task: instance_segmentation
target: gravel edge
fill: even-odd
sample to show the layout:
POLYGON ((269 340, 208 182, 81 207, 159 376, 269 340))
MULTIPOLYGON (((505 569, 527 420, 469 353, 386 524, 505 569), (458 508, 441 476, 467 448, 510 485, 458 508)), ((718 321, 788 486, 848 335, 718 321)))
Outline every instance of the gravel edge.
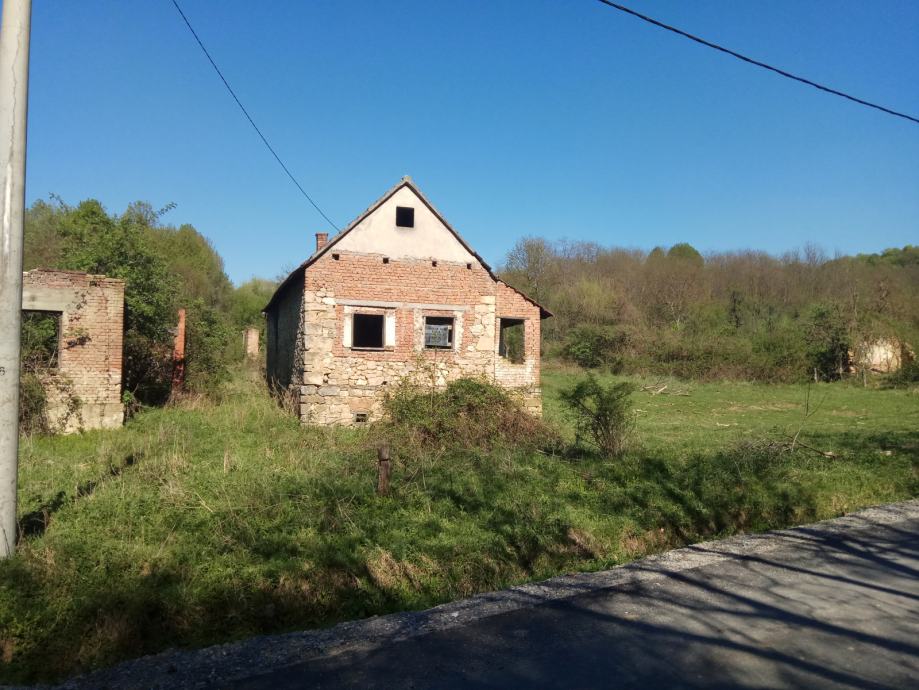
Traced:
POLYGON ((232 680, 256 675, 321 656, 365 649, 467 624, 488 617, 630 583, 660 579, 668 574, 700 567, 738 556, 759 555, 799 541, 802 536, 825 538, 844 534, 851 529, 894 524, 919 517, 919 498, 904 502, 867 508, 845 516, 803 526, 700 543, 651 556, 605 571, 558 576, 544 581, 477 595, 438 606, 424 611, 399 613, 342 623, 330 628, 264 636, 190 651, 171 650, 125 662, 71 679, 56 687, 60 690, 86 690, 90 688, 196 688, 217 687, 232 680))

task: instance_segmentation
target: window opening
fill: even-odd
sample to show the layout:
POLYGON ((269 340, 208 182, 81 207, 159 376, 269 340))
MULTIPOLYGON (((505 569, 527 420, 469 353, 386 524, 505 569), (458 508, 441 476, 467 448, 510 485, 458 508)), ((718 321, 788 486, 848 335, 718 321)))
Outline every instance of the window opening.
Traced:
POLYGON ((524 360, 525 347, 524 319, 511 319, 501 318, 499 321, 500 328, 499 339, 499 355, 504 358, 515 364, 521 364, 524 360))
POLYGON ((23 311, 21 323, 21 358, 23 369, 27 371, 33 371, 55 369, 59 368, 59 359, 62 312, 23 311))
POLYGON ((410 228, 414 227, 414 208, 408 207, 396 206, 396 225, 399 227, 405 227, 410 228))
POLYGON ((431 316, 424 319, 425 348, 430 349, 452 349, 454 341, 454 319, 451 317, 437 317, 431 316))
POLYGON ((384 316, 371 314, 354 314, 352 320, 352 348, 371 348, 382 349, 384 345, 384 316))
POLYGON ((354 423, 364 423, 368 422, 369 418, 369 413, 359 413, 354 413, 354 423))

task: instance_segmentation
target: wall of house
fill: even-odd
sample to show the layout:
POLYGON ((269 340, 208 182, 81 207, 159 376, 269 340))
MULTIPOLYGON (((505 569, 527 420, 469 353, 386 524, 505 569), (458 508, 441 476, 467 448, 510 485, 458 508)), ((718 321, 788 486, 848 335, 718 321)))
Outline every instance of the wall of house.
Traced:
POLYGON ((437 259, 461 264, 477 261, 474 257, 415 193, 409 187, 402 187, 353 228, 335 245, 334 250, 342 252, 373 253, 388 256, 393 259, 437 259), (396 227, 395 220, 397 206, 414 207, 414 228, 396 227))
POLYGON ((299 374, 302 370, 303 336, 303 284, 302 277, 284 288, 266 315, 267 342, 266 353, 266 368, 268 381, 274 388, 287 389, 292 383, 296 385, 299 374))
POLYGON ((539 388, 540 374, 540 310, 518 292, 502 283, 496 283, 496 290, 496 329, 500 329, 500 318, 524 320, 524 358, 522 363, 514 363, 499 354, 499 337, 496 337, 495 350, 495 381, 506 387, 525 389, 525 404, 533 413, 541 413, 541 392, 539 388))
POLYGON ((123 422, 123 407, 121 401, 124 302, 124 282, 103 276, 67 271, 37 269, 23 274, 23 310, 60 313, 60 323, 57 367, 40 373, 48 402, 47 413, 52 429, 65 433, 100 428, 118 428, 123 422))
POLYGON ((351 424, 359 412, 375 417, 386 389, 406 377, 421 383, 441 386, 458 377, 482 375, 498 379, 505 385, 526 389, 527 404, 536 413, 540 410, 538 390, 539 309, 507 287, 495 282, 478 261, 455 261, 389 257, 385 264, 381 255, 346 252, 337 245, 306 270, 303 298, 303 362, 300 392, 300 416, 305 422, 323 424, 351 424), (498 362, 497 320, 501 315, 527 319, 526 361, 519 365, 498 362), (386 339, 382 350, 360 350, 351 347, 351 323, 355 313, 378 314, 384 316, 386 339), (450 351, 424 349, 424 316, 449 316, 454 318, 454 347, 450 351))

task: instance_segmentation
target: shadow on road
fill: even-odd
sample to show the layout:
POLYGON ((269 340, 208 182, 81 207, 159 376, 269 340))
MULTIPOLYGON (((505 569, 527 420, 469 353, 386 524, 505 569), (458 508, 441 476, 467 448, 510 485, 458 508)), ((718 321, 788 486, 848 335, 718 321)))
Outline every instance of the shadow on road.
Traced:
MULTIPOLYGON (((710 688, 823 687, 884 688, 914 687, 919 668, 919 521, 882 526, 867 521, 844 534, 805 528, 789 533, 778 549, 746 555, 730 555, 724 560, 690 570, 662 570, 654 565, 635 564, 625 585, 578 595, 360 651, 329 655, 237 683, 236 688, 350 687, 477 688, 545 687, 560 688, 632 687, 637 688, 705 687, 710 688)), ((716 554, 702 544, 695 551, 716 554)), ((411 631, 394 631, 391 640, 411 631)))

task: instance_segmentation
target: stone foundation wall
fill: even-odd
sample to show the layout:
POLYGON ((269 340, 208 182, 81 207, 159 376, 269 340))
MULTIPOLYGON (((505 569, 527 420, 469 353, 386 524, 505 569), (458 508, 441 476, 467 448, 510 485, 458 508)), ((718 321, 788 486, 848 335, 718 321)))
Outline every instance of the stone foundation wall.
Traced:
POLYGON ((41 374, 48 402, 48 418, 53 428, 64 433, 100 428, 118 428, 123 422, 123 408, 121 399, 124 302, 124 282, 103 276, 67 271, 37 269, 23 274, 23 311, 60 313, 58 366, 41 374))
POLYGON ((484 376, 523 392, 527 408, 538 413, 541 408, 539 393, 539 308, 508 287, 495 281, 480 264, 401 259, 384 260, 383 256, 340 252, 325 254, 306 270, 302 304, 302 377, 290 385, 299 395, 301 420, 310 424, 352 424, 359 413, 372 419, 379 415, 381 400, 387 389, 405 378, 440 387, 461 376, 484 376), (503 317, 525 319, 525 362, 514 365, 498 355, 498 318, 503 317), (377 349, 357 349, 351 343, 351 325, 355 314, 374 314, 384 317, 384 347, 377 349), (454 341, 452 350, 424 349, 424 317, 445 316, 454 318, 454 341))

